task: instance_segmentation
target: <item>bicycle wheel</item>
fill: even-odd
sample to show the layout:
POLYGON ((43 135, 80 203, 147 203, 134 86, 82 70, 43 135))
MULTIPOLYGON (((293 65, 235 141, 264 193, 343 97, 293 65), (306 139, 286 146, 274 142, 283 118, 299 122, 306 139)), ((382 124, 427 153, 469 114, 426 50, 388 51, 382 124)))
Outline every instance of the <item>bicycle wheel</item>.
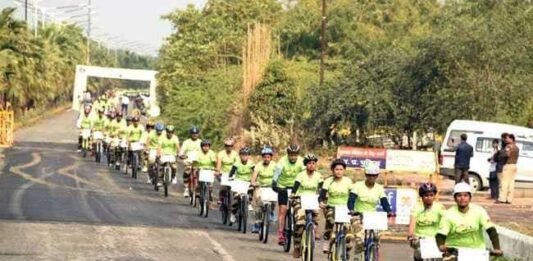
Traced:
MULTIPOLYGON (((171 170, 170 165, 169 167, 167 163, 167 165, 165 165, 164 174, 164 183, 163 181, 164 189, 164 196, 167 197, 168 197, 168 187, 170 183, 171 170)), ((157 184, 156 185, 157 187, 157 184)))
POLYGON ((293 230, 292 229, 293 224, 292 213, 292 208, 289 206, 287 211, 287 215, 285 217, 285 226, 284 231, 285 239, 284 250, 285 252, 289 252, 291 247, 291 242, 293 230))
POLYGON ((346 241, 346 240, 344 236, 345 235, 340 235, 336 241, 336 260, 343 261, 347 261, 346 241))
POLYGON ((238 215, 237 220, 238 218, 238 231, 242 231, 243 222, 241 221, 243 221, 242 216, 243 218, 243 208, 242 199, 241 197, 241 201, 239 205, 238 215))
POLYGON ((204 193, 204 188, 205 190, 204 184, 205 184, 204 182, 200 182, 200 192, 198 200, 199 202, 198 206, 199 210, 199 215, 202 216, 203 216, 204 212, 204 200, 205 202, 204 193))
POLYGON ((108 167, 112 165, 111 152, 111 148, 109 144, 108 145, 108 149, 107 147, 106 155, 107 163, 108 167))
POLYGON ((128 158, 127 160, 128 156, 128 152, 127 151, 122 153, 122 160, 121 164, 122 170, 125 176, 126 175, 128 174, 128 163, 127 165, 128 158))
POLYGON ((265 225, 267 221, 265 217, 266 217, 267 207, 268 206, 264 205, 261 208, 261 215, 262 213, 260 224, 260 229, 258 234, 259 238, 259 241, 263 241, 265 230, 265 225))
POLYGON ((132 171, 132 178, 137 179, 138 163, 138 156, 137 152, 133 152, 131 165, 132 171))
POLYGON ((231 214, 232 198, 231 193, 228 188, 226 196, 225 213, 226 211, 227 224, 228 226, 232 226, 233 224, 230 219, 231 214))
POLYGON ((337 249, 336 245, 337 245, 335 240, 330 243, 330 249, 328 253, 328 260, 331 261, 337 261, 337 249))
POLYGON ((303 261, 312 261, 314 256, 315 239, 314 230, 314 226, 312 223, 307 225, 303 235, 302 236, 302 253, 301 257, 303 261))
POLYGON ((159 179, 159 175, 158 170, 159 168, 154 167, 153 172, 153 183, 154 189, 155 191, 159 191, 159 184, 158 186, 159 179))
POLYGON ((227 196, 225 191, 224 191, 220 194, 222 194, 221 205, 220 204, 221 220, 223 225, 226 225, 228 222, 228 216, 226 211, 227 205, 227 196))
POLYGON ((248 196, 246 195, 242 196, 241 197, 241 201, 243 205, 243 231, 241 232, 245 233, 247 232, 248 218, 248 196))
POLYGON ((271 223, 270 216, 271 212, 273 211, 271 203, 270 203, 266 205, 264 215, 264 220, 263 227, 264 233, 263 238, 263 242, 265 245, 268 241, 270 227, 271 223))
POLYGON ((378 260, 377 249, 376 245, 373 241, 370 245, 369 244, 366 252, 365 259, 365 260, 370 261, 376 261, 378 260))
POLYGON ((100 156, 101 158, 100 151, 100 143, 98 140, 95 145, 95 159, 96 163, 100 163, 100 156))
POLYGON ((204 183, 204 192, 203 197, 204 201, 203 203, 204 213, 204 217, 207 218, 208 216, 210 199, 209 194, 209 187, 208 183, 204 183))

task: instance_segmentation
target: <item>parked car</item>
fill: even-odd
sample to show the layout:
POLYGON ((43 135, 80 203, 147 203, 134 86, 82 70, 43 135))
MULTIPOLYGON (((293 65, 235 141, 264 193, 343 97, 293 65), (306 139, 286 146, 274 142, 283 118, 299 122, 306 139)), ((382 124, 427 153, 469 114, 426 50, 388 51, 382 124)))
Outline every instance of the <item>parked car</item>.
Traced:
POLYGON ((460 135, 464 133, 468 136, 467 142, 474 147, 474 154, 471 160, 469 173, 471 186, 477 190, 482 190, 490 185, 488 181, 490 165, 488 161, 492 154, 492 141, 496 139, 500 140, 501 134, 505 132, 515 134, 517 145, 520 149, 519 158, 517 164, 517 168, 516 183, 529 183, 533 185, 533 129, 519 126, 497 123, 466 120, 455 120, 448 127, 444 141, 441 147, 439 162, 441 175, 454 179, 454 166, 455 156, 454 147, 458 145, 460 141, 460 135))

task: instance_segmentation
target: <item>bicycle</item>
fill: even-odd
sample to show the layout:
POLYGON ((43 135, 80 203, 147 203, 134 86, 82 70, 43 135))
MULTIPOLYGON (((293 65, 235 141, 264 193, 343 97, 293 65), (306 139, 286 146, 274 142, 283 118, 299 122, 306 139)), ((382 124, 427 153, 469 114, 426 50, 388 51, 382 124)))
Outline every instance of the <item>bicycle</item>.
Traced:
POLYGON ((131 142, 130 145, 130 149, 132 153, 131 156, 131 164, 132 174, 132 178, 137 179, 137 174, 140 166, 139 161, 139 154, 141 150, 142 152, 143 146, 140 142, 131 142))
POLYGON ((268 241, 268 239, 270 228, 270 226, 273 221, 271 217, 274 215, 275 205, 277 201, 277 193, 272 190, 272 189, 268 187, 266 188, 260 188, 261 202, 261 213, 262 213, 260 226, 259 237, 259 241, 262 241, 265 245, 268 241))
POLYGON ((199 176, 198 178, 200 187, 199 200, 199 214, 200 216, 204 216, 206 218, 208 217, 210 197, 210 193, 209 188, 210 184, 212 184, 214 180, 214 172, 211 170, 199 170, 199 176))
MULTIPOLYGON (((283 247, 283 248, 285 252, 289 252, 290 250, 292 237, 294 230, 294 211, 292 206, 294 201, 290 198, 288 198, 287 207, 287 212, 285 216, 285 224, 283 232, 284 232, 285 240, 283 247)), ((292 191, 291 189, 287 189, 283 190, 287 193, 287 196, 291 195, 292 191)))
POLYGON ((237 212, 238 227, 238 231, 240 231, 245 234, 247 232, 248 210, 249 199, 248 196, 248 190, 250 186, 250 182, 239 180, 232 180, 232 191, 236 192, 240 197, 240 201, 239 208, 237 212))
POLYGON ((120 157, 121 161, 119 166, 124 174, 125 175, 127 175, 128 171, 128 143, 126 140, 122 140, 120 143, 120 157))
POLYGON ((88 150, 89 152, 89 146, 91 134, 91 130, 89 129, 83 129, 82 131, 81 129, 82 143, 82 155, 84 159, 87 155, 88 150))
MULTIPOLYGON (((159 160, 163 170, 163 178, 164 196, 168 198, 168 187, 171 181, 172 172, 172 168, 171 164, 175 162, 176 160, 175 156, 173 155, 162 155, 159 160)), ((159 189, 158 179, 159 173, 156 173, 155 180, 156 178, 155 186, 157 189, 154 190, 158 191, 159 189)))
POLYGON ((93 134, 94 145, 95 151, 95 159, 96 163, 100 163, 103 152, 103 133, 99 131, 94 131, 93 134))
POLYGON ((335 224, 333 232, 335 236, 330 244, 330 250, 328 254, 328 260, 333 261, 348 261, 348 256, 346 238, 348 232, 346 227, 350 225, 350 217, 352 216, 348 215, 348 211, 346 207, 342 206, 336 206, 334 211, 335 217, 335 224))
POLYGON ((232 222, 229 222, 229 218, 231 213, 231 184, 229 184, 229 181, 225 181, 225 179, 229 179, 228 174, 222 174, 221 178, 221 182, 220 189, 222 190, 220 194, 221 194, 221 204, 219 210, 220 208, 222 223, 223 225, 227 225, 232 226, 232 222))
POLYGON ((197 197, 196 190, 198 186, 198 177, 197 177, 195 168, 191 166, 191 173, 188 180, 188 184, 190 201, 190 205, 194 207, 197 207, 197 197))
POLYGON ((375 261, 379 260, 379 242, 377 238, 377 234, 376 230, 387 230, 387 214, 383 212, 371 212, 362 214, 362 222, 364 229, 364 237, 363 241, 364 247, 364 261, 375 261), (364 220, 368 220, 377 221, 370 224, 364 220))
POLYGON ((301 261, 311 261, 314 259, 315 239, 315 225, 313 221, 313 212, 319 209, 318 198, 317 196, 300 196, 301 207, 305 210, 305 217, 304 233, 302 234, 301 245, 301 261))

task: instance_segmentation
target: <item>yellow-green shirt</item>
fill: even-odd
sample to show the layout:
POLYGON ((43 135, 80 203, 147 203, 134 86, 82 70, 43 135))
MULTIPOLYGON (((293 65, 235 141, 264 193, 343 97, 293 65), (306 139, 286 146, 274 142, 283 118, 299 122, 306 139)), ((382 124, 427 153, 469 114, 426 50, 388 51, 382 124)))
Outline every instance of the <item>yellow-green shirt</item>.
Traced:
POLYGON ((283 156, 278 163, 278 168, 282 169, 280 175, 278 178, 277 183, 280 188, 287 188, 287 187, 291 188, 294 186, 294 182, 297 175, 301 172, 305 170, 305 167, 303 163, 303 158, 299 156, 294 164, 290 162, 288 156, 283 156))
POLYGON ((249 159, 244 165, 241 160, 239 160, 233 165, 232 169, 234 167, 236 168, 235 175, 235 179, 238 179, 244 181, 250 182, 253 173, 254 167, 254 165, 249 159))
POLYGON ((416 220, 415 231, 415 235, 418 237, 434 237, 438 232, 441 219, 446 211, 444 206, 439 202, 434 202, 432 206, 428 209, 425 209, 423 202, 418 202, 415 207, 411 211, 411 216, 414 216, 416 220))
POLYGON ((257 173, 257 181, 261 187, 270 187, 272 184, 273 179, 276 166, 276 162, 272 161, 266 167, 263 163, 263 162, 255 166, 255 170, 257 173))
MULTIPOLYGON (((170 139, 169 139, 167 135, 162 135, 158 137, 158 145, 161 150, 161 154, 164 155, 177 155, 177 154, 179 150, 179 140, 177 136, 176 135, 172 135, 170 139)), ((157 133, 156 135, 154 131, 154 133, 157 138, 157 133)), ((152 146, 152 143, 149 145, 152 146)))
POLYGON ((365 183, 365 181, 359 181, 354 184, 351 192, 357 195, 357 198, 355 204, 355 210, 360 213, 369 212, 377 212, 376 208, 379 203, 381 198, 386 198, 384 187, 376 182, 372 188, 368 188, 365 183))
POLYGON ((319 187, 320 183, 323 183, 323 179, 321 174, 315 170, 311 176, 308 175, 307 170, 304 171, 300 172, 297 176, 295 180, 296 181, 300 183, 300 185, 297 192, 296 191, 296 195, 300 196, 303 195, 317 195, 319 192, 319 187))
POLYGON ((350 191, 352 187, 352 180, 347 177, 343 177, 339 180, 335 180, 333 176, 324 181, 323 189, 327 191, 327 195, 328 199, 327 201, 327 205, 332 207, 336 206, 340 206, 344 205, 347 206, 349 198, 350 191))
POLYGON ((210 170, 215 170, 216 160, 216 153, 211 150, 209 150, 206 154, 202 151, 198 153, 198 158, 196 162, 195 160, 195 166, 199 168, 199 169, 210 170))
POLYGON ((131 142, 138 142, 140 141, 144 131, 144 128, 140 125, 139 125, 136 127, 133 126, 133 124, 130 126, 129 126, 127 131, 128 139, 131 142))
POLYGON ((470 204, 469 209, 466 213, 461 213, 456 205, 448 209, 445 213, 440 223, 438 233, 447 236, 445 246, 458 248, 462 247, 465 248, 486 249, 486 246, 483 234, 489 228, 494 226, 485 210, 481 206, 470 204))
POLYGON ((238 153, 232 150, 229 155, 225 150, 218 152, 218 159, 221 160, 221 169, 220 171, 225 174, 228 174, 231 169, 233 165, 239 158, 238 153))
POLYGON ((189 156, 190 151, 191 152, 195 152, 198 154, 200 154, 202 150, 201 149, 201 140, 199 139, 193 141, 193 140, 189 138, 190 139, 185 140, 182 145, 180 151, 179 155, 182 155, 189 156))

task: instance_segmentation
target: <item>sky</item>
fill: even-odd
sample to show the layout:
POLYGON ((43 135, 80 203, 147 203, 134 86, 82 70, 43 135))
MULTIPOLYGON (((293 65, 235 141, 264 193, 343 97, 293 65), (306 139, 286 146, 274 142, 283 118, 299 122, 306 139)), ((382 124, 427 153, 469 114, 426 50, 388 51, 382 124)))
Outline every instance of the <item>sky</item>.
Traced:
MULTIPOLYGON (((137 43, 143 47, 139 49, 147 54, 155 55, 165 37, 171 33, 172 27, 170 23, 160 18, 163 15, 171 12, 176 9, 180 9, 184 8, 189 4, 193 4, 199 7, 203 6, 207 0, 91 0, 94 13, 91 24, 92 26, 91 35, 103 41, 115 42, 114 45, 123 45, 125 41, 137 43)), ((38 6, 46 8, 77 4, 85 4, 88 0, 37 0, 38 6)), ((0 8, 16 5, 16 2, 23 2, 26 0, 0 0, 0 8)), ((52 10, 44 13, 56 13, 58 17, 63 17, 71 15, 59 14, 57 10, 52 10)), ((21 5, 17 14, 21 20, 24 16, 21 5)), ((80 11, 73 14, 82 14, 88 11, 80 11)), ((77 19, 86 20, 82 17, 77 19)), ((28 0, 30 3, 35 0, 28 0)))

